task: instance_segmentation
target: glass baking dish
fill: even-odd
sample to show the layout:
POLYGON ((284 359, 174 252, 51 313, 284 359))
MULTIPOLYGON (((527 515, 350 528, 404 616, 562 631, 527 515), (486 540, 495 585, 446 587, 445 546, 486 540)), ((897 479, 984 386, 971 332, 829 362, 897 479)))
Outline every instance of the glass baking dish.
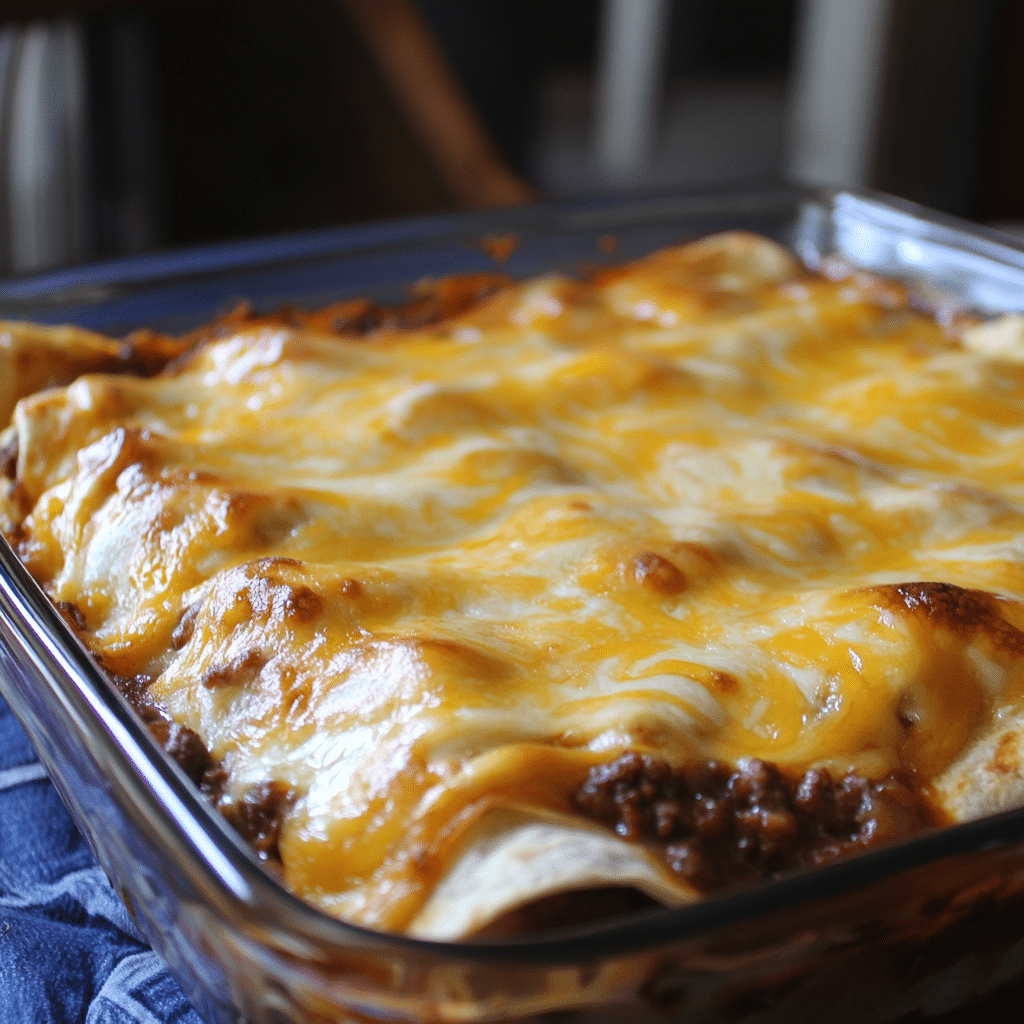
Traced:
MULTIPOLYGON (((0 541, 0 688, 32 740, 42 761, 115 888, 208 1024, 350 1021, 779 1021, 878 1022, 950 1010, 1024 973, 1024 810, 1000 814, 676 910, 649 910, 599 923, 490 942, 436 943, 371 932, 324 916, 284 891, 153 740, 4 542, 0 541)), ((622 261, 663 245, 731 227, 758 231, 786 243, 812 268, 834 254, 864 269, 909 281, 939 312, 967 307, 983 314, 1024 310, 1024 248, 996 234, 870 193, 779 187, 509 210, 314 233, 118 261, 0 282, 0 315, 44 322, 70 322, 116 334, 141 326, 184 331, 244 298, 265 309, 284 303, 314 306, 360 294, 392 302, 421 277, 495 269, 485 235, 510 236, 515 248, 502 268, 515 277, 622 261)))

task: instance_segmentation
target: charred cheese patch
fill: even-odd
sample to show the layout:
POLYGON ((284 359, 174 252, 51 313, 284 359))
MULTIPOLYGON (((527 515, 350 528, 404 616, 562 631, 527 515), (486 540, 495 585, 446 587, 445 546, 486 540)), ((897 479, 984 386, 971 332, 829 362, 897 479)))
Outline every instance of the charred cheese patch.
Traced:
POLYGON ((962 345, 910 307, 901 288, 858 275, 834 282, 809 275, 772 242, 729 234, 665 251, 582 284, 554 276, 512 286, 440 323, 395 329, 384 322, 370 340, 328 336, 307 322, 253 321, 205 342, 183 363, 148 380, 94 375, 20 401, 15 414, 5 522, 26 563, 56 601, 77 609, 83 636, 112 672, 154 679, 148 693, 221 761, 236 799, 270 784, 281 788, 279 844, 285 883, 324 911, 370 926, 452 938, 552 889, 631 885, 666 903, 695 896, 661 861, 582 820, 571 799, 591 769, 632 750, 672 764, 757 757, 791 770, 914 776, 954 818, 1020 802, 1024 793, 1020 710, 1024 702, 1024 365, 988 336, 962 345), (486 903, 462 908, 459 926, 436 923, 461 879, 490 879, 486 903), (527 847, 547 859, 513 877, 527 847))

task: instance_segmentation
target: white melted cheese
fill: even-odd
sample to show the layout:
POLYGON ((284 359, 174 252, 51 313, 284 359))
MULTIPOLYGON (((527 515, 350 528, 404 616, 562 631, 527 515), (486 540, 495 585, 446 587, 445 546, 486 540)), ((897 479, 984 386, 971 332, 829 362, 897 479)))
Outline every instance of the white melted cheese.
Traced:
POLYGON ((254 326, 200 348, 183 366, 148 380, 96 375, 22 401, 17 410, 22 557, 55 599, 77 604, 93 647, 114 672, 154 676, 150 693, 225 762, 235 793, 269 778, 296 793, 280 843, 286 884, 317 907, 371 926, 402 930, 429 901, 461 838, 487 813, 572 815, 571 795, 592 766, 634 749, 672 761, 758 756, 798 770, 814 764, 880 777, 899 767, 932 780, 960 758, 981 724, 1021 698, 1021 656, 1015 641, 1024 581, 1024 366, 987 342, 963 347, 907 307, 900 289, 864 278, 832 283, 803 273, 773 244, 735 234, 663 252, 585 285, 553 277, 515 287, 443 326, 350 341, 291 328, 254 326), (925 580, 998 595, 989 618, 917 613, 891 585, 925 580))

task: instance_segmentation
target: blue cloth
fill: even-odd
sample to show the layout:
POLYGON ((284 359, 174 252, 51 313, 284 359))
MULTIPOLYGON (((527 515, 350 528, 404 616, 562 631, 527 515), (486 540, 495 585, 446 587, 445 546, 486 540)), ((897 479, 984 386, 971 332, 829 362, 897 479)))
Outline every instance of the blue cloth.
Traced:
POLYGON ((147 945, 76 828, 7 704, 0 698, 0 1021, 7 1024, 203 1024, 159 958, 147 945))

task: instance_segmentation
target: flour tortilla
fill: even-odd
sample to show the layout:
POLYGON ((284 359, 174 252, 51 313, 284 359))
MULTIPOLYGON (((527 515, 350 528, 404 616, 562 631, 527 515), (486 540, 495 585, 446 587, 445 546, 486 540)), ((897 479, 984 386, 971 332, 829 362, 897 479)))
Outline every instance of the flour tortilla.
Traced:
POLYGON ((49 326, 17 321, 4 321, 0 326, 0 430, 8 424, 18 401, 34 393, 69 384, 83 374, 137 372, 145 366, 150 373, 179 354, 191 343, 190 339, 174 339, 150 332, 138 332, 124 341, 74 326, 49 326))
POLYGON ((73 327, 48 327, 18 322, 5 322, 0 333, 0 426, 7 425, 18 399, 53 386, 68 384, 83 373, 115 369, 123 345, 114 339, 73 327))
POLYGON ((934 780, 932 787, 934 796, 940 808, 955 822, 965 822, 1022 806, 1024 802, 1024 706, 1020 706, 991 720, 967 747, 959 758, 934 780))
POLYGON ((466 939, 511 911, 553 895, 607 888, 632 888, 668 907, 682 906, 699 899, 697 891, 680 880, 673 879, 641 845, 629 843, 597 827, 591 828, 571 818, 554 815, 547 817, 530 810, 500 809, 489 812, 469 831, 451 867, 407 930, 412 936, 440 941, 466 939))

